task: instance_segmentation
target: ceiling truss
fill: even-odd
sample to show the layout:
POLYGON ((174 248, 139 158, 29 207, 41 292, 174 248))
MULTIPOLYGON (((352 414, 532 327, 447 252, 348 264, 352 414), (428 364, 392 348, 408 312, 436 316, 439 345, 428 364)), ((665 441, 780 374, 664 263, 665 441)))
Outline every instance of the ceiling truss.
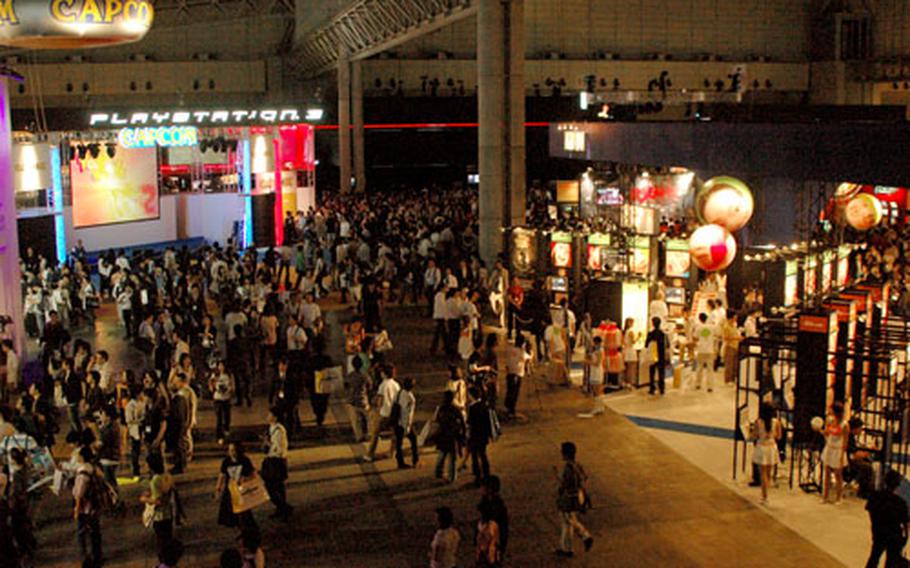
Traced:
POLYGON ((445 26, 476 13, 476 0, 356 0, 353 4, 324 25, 314 30, 295 50, 290 62, 296 70, 306 76, 316 76, 334 67, 341 56, 345 54, 352 61, 366 58, 445 26))

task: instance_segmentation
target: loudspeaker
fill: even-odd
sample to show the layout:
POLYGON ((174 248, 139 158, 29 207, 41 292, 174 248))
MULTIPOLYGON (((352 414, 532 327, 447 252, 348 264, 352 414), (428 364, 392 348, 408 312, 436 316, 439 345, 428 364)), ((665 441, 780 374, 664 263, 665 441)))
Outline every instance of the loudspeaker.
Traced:
POLYGON ((273 192, 268 194, 252 195, 252 202, 253 224, 253 239, 256 246, 259 247, 271 246, 275 245, 275 237, 274 214, 275 196, 273 192))

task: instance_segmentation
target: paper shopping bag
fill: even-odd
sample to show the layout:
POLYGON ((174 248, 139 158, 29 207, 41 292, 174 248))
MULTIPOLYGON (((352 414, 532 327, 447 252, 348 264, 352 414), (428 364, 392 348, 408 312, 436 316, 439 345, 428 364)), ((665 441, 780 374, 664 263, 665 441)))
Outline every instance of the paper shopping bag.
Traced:
POLYGON ((232 510, 236 514, 251 510, 269 501, 269 497, 263 481, 257 474, 238 483, 232 480, 229 484, 229 489, 231 496, 232 510))

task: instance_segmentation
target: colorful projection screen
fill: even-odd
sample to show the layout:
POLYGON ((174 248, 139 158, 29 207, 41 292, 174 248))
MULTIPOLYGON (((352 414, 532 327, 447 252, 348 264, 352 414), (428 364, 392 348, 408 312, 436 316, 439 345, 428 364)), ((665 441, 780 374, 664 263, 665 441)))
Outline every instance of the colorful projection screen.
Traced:
POLYGON ((75 228, 149 220, 159 218, 157 148, 139 148, 131 149, 117 147, 114 157, 110 157, 103 147, 97 158, 88 156, 84 159, 75 158, 70 164, 73 212, 73 224, 75 228))

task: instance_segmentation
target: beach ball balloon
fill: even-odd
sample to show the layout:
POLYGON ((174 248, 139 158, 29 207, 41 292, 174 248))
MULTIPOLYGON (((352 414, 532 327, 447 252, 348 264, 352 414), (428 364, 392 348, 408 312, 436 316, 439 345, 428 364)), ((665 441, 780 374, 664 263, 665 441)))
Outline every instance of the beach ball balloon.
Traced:
POLYGON ((875 196, 866 193, 862 193, 852 198, 847 204, 845 208, 845 216, 849 225, 855 229, 861 231, 865 231, 876 226, 881 222, 883 214, 881 203, 875 196))
POLYGON ((714 224, 708 224, 700 227, 694 231, 689 240, 689 249, 692 260, 701 269, 709 272, 723 270, 731 264, 735 257, 737 248, 735 240, 730 232, 722 226, 714 224))
POLYGON ((839 184, 834 193, 834 201, 838 207, 844 207, 853 198, 860 193, 862 186, 855 183, 846 182, 839 184))
POLYGON ((751 192, 744 182, 735 178, 727 176, 720 176, 709 179, 703 186, 696 197, 696 211, 700 220, 706 224, 717 224, 732 232, 742 228, 749 222, 754 210, 754 201, 751 192))
POLYGON ((821 432, 823 428, 825 423, 823 418, 819 416, 816 416, 811 419, 810 424, 811 429, 817 432, 821 432))

